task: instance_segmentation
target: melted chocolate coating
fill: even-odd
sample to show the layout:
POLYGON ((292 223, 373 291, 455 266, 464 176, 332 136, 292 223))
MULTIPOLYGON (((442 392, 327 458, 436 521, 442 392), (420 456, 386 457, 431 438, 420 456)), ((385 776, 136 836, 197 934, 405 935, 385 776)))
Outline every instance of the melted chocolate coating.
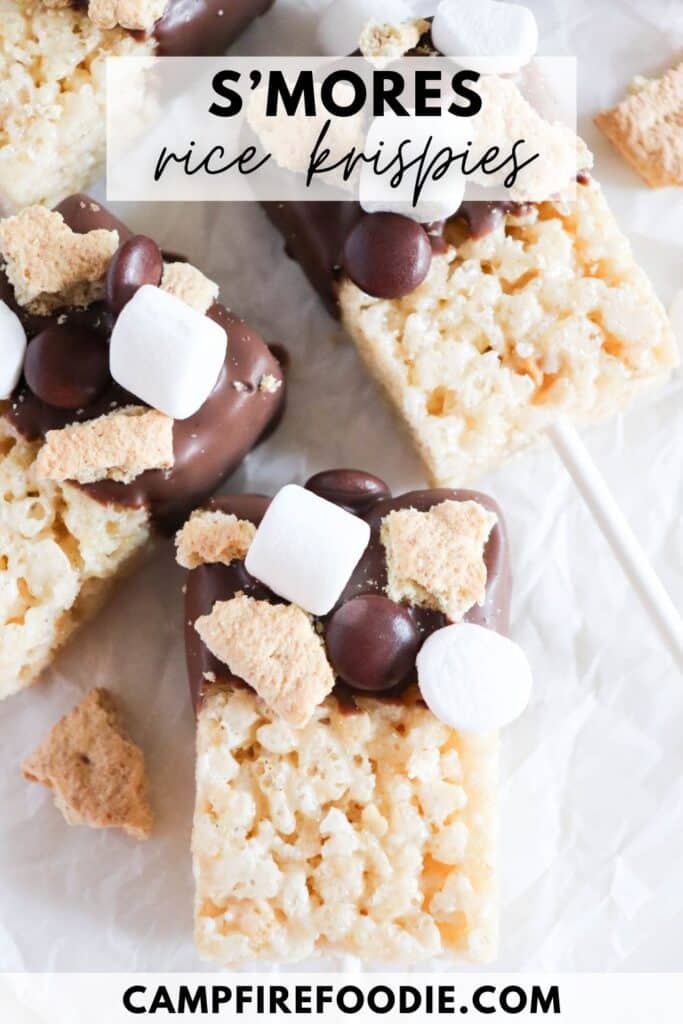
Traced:
MULTIPOLYGON (((486 595, 483 606, 473 606, 464 619, 505 634, 508 628, 511 581, 507 535, 500 510, 489 496, 474 491, 441 489, 415 491, 393 498, 386 484, 375 476, 354 470, 340 469, 317 474, 305 486, 364 518, 371 527, 370 541, 338 602, 328 615, 319 619, 326 628, 332 622, 338 610, 360 595, 376 595, 385 598, 386 575, 385 552, 380 539, 381 519, 393 509, 412 508, 425 511, 445 500, 474 500, 495 512, 498 520, 488 540, 484 554, 487 571, 486 595)), ((239 590, 255 598, 280 603, 282 599, 248 574, 241 560, 227 566, 216 564, 203 565, 188 573, 185 603, 185 632, 188 675, 193 706, 199 709, 206 691, 214 685, 245 686, 244 680, 231 674, 227 666, 211 655, 194 628, 194 623, 199 616, 209 613, 217 600, 230 600, 239 590)), ((257 495, 216 497, 206 505, 248 520, 258 527, 271 499, 257 495)), ((400 614, 409 616, 421 644, 428 635, 447 624, 447 618, 440 612, 411 605, 402 605, 400 614)), ((370 686, 371 681, 366 675, 358 692, 372 692, 374 697, 396 700, 415 679, 414 651, 406 672, 402 663, 400 684, 380 690, 381 679, 370 686)), ((360 658, 365 653, 369 661, 378 651, 372 616, 366 617, 367 633, 354 635, 360 658)), ((353 689, 348 680, 338 679, 334 694, 343 710, 354 710, 353 689)), ((397 649, 389 644, 384 648, 391 659, 397 649)))
MULTIPOLYGON (((114 502, 131 507, 148 507, 155 527, 170 535, 196 505, 205 500, 226 479, 279 415, 284 398, 284 386, 274 394, 259 390, 260 379, 267 373, 282 381, 282 367, 259 335, 223 306, 215 303, 206 315, 224 327, 229 337, 225 363, 211 395, 193 417, 175 421, 173 431, 175 462, 170 470, 148 470, 127 484, 108 480, 82 485, 83 489, 100 502, 114 502)), ((40 440, 49 429, 59 429, 70 423, 93 419, 122 406, 142 403, 110 379, 97 399, 74 411, 49 405, 36 396, 22 379, 3 414, 27 440, 40 440)), ((114 320, 100 301, 83 310, 62 310, 48 317, 31 316, 19 310, 29 337, 57 327, 57 318, 67 317, 60 330, 78 325, 108 340, 114 320)), ((65 200, 58 208, 73 230, 84 232, 100 227, 118 230, 124 242, 132 238, 131 232, 112 215, 86 196, 78 195, 65 200)), ((17 309, 12 289, 5 275, 0 273, 0 297, 17 309)), ((78 384, 78 365, 71 369, 78 384)))
MULTIPOLYGON (((344 262, 343 253, 348 237, 361 220, 371 222, 385 214, 365 214, 359 204, 354 202, 310 202, 303 201, 286 203, 266 202, 261 204, 266 214, 284 238, 286 254, 297 261, 333 316, 339 317, 337 290, 344 262)), ((454 216, 465 222, 472 238, 482 237, 495 229, 507 213, 522 214, 526 208, 525 204, 500 201, 496 202, 478 202, 464 201, 454 216)), ((433 254, 446 250, 444 234, 446 222, 438 222, 426 226, 433 254)), ((402 249, 398 242, 394 244, 392 259, 396 259, 402 249)), ((409 275, 394 267, 397 276, 402 276, 409 284, 409 275)), ((400 218, 410 224, 415 224, 407 218, 400 218)))
MULTIPOLYGON (((211 56, 221 54, 242 32, 254 19, 263 14, 272 6, 274 0, 167 0, 165 12, 154 26, 150 34, 155 38, 159 56, 211 56)), ((71 6, 86 8, 88 0, 71 0, 71 6)), ((147 33, 130 29, 130 35, 143 40, 147 33)))
MULTIPOLYGON (((339 317, 337 290, 345 261, 343 256, 346 243, 361 219, 368 222, 368 229, 382 213, 366 214, 357 202, 297 202, 279 203, 270 201, 261 204, 269 218, 285 240, 285 252, 297 261, 333 316, 339 317)), ((466 224, 471 237, 477 239, 495 230, 507 214, 522 215, 531 204, 506 201, 464 201, 453 216, 466 224)), ((402 289, 392 295, 383 295, 364 286, 363 281, 352 273, 348 275, 367 293, 389 298, 409 294, 424 278, 411 280, 411 247, 397 237, 393 243, 389 262, 393 263, 392 278, 402 282, 402 289), (400 265, 402 253, 407 253, 407 263, 400 265)), ((425 225, 433 253, 444 252, 447 247, 444 236, 446 221, 425 225)), ((416 48, 407 52, 406 56, 421 57, 440 54, 433 46, 430 28, 421 38, 416 48)), ((409 218, 401 218, 406 221, 405 229, 408 234, 414 231, 409 218)), ((587 175, 581 173, 577 179, 583 185, 589 180, 587 175)), ((374 275, 381 276, 381 269, 377 268, 374 275)))
POLYGON ((211 56, 221 54, 255 18, 263 14, 271 7, 274 0, 169 0, 165 13, 154 27, 153 34, 157 43, 157 53, 162 56, 211 56))

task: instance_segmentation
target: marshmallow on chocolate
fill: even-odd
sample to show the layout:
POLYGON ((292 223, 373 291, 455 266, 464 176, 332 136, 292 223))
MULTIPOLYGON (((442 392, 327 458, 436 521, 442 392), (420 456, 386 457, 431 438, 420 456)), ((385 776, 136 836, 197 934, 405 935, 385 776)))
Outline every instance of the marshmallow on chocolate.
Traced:
POLYGON ((435 47, 445 55, 457 58, 470 69, 485 74, 506 74, 515 73, 532 59, 538 46, 538 31, 536 21, 532 11, 521 5, 492 0, 443 0, 437 8, 432 25, 432 39, 435 47))
POLYGON ((518 645, 495 631, 472 623, 464 622, 443 627, 430 635, 425 641, 416 659, 419 689, 426 704, 437 718, 460 731, 479 733, 495 730, 509 723, 521 714, 528 703, 532 686, 531 669, 524 653, 518 645))
POLYGON ((315 615, 323 615, 329 612, 339 598, 370 539, 370 529, 367 523, 336 505, 297 485, 287 485, 273 498, 257 530, 246 557, 245 564, 247 571, 265 584, 275 593, 315 615))
MULTIPOLYGON (((359 203, 367 213, 388 212, 399 214, 421 223, 429 223, 447 219, 457 211, 464 197, 465 179, 453 165, 436 181, 431 176, 425 181, 418 197, 414 197, 416 174, 404 173, 399 183, 392 187, 395 169, 378 174, 371 163, 364 163, 360 174, 359 203)), ((465 149, 473 136, 467 120, 453 116, 434 118, 417 117, 412 111, 407 118, 389 112, 373 121, 367 133, 364 149, 365 155, 369 158, 378 153, 396 154, 400 148, 406 163, 427 151, 431 160, 443 153, 442 160, 465 149)), ((380 167, 389 162, 386 157, 380 167)))
POLYGON ((5 302, 0 300, 0 400, 8 399, 11 395, 19 380, 22 371, 27 342, 25 330, 18 317, 5 302))
POLYGON ((214 321, 199 313, 175 296, 153 285, 143 285, 123 308, 112 331, 110 347, 110 366, 112 377, 124 388, 149 405, 177 420, 183 420, 193 415, 211 394, 225 360, 227 337, 225 330, 214 321))

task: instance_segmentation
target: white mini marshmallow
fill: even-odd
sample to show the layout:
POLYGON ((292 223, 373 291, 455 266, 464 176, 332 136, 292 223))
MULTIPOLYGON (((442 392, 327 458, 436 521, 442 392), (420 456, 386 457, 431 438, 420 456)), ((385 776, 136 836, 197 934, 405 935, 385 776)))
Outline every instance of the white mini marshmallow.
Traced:
POLYGON ((287 485, 278 492, 271 502, 250 545, 245 562, 247 571, 265 584, 277 594, 314 615, 323 615, 330 611, 340 596, 369 541, 370 529, 366 522, 306 489, 296 485, 287 485))
POLYGON ((436 717, 460 731, 479 733, 498 729, 519 716, 528 704, 532 686, 532 674, 527 658, 519 646, 499 633, 476 624, 464 622, 439 629, 428 637, 418 654, 416 662, 419 688, 426 704, 436 717))
POLYGON ((409 5, 402 0, 332 0, 321 16, 317 30, 317 40, 322 53, 328 56, 344 56, 357 51, 362 30, 369 20, 381 24, 398 24, 415 18, 415 14, 409 5))
POLYGON ((445 55, 460 58, 467 67, 485 74, 514 74, 532 59, 538 46, 538 28, 533 12, 522 5, 492 0, 442 0, 436 11, 432 27, 432 39, 435 47, 445 55))
POLYGON ((143 285, 124 306, 115 323, 110 342, 110 368, 112 376, 121 386, 152 407, 177 420, 186 419, 198 410, 213 390, 225 359, 227 340, 226 331, 212 320, 196 311, 180 299, 152 285, 143 285))
MULTIPOLYGON (((397 186, 392 188, 390 182, 396 171, 395 167, 383 174, 377 174, 371 164, 364 163, 361 170, 359 185, 359 203, 367 213, 384 212, 397 213, 423 223, 442 220, 452 216, 461 204, 465 190, 465 180, 456 163, 438 180, 429 179, 425 181, 416 205, 411 205, 416 175, 415 166, 406 172, 397 186)), ((380 162, 380 167, 387 165, 403 141, 410 140, 401 150, 405 164, 424 152, 430 138, 429 160, 435 159, 437 154, 448 147, 455 154, 463 151, 472 137, 467 119, 448 114, 438 117, 418 117, 411 113, 406 118, 393 113, 389 113, 374 119, 368 131, 363 152, 369 157, 380 150, 386 155, 380 162)))
POLYGON ((0 300, 0 400, 8 399, 19 381, 22 372, 27 343, 26 333, 20 319, 4 301, 0 300))

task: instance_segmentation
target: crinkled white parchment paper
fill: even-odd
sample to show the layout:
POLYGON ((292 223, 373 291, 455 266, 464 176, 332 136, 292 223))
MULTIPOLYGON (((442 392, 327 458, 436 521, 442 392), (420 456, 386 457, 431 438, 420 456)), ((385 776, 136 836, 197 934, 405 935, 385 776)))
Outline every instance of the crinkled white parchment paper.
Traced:
MULTIPOLYGON (((529 712, 504 733, 502 766, 502 940, 498 970, 677 970, 683 966, 683 685, 675 668, 561 465, 550 449, 523 456, 483 482, 506 510, 514 559, 513 635, 529 653, 537 684, 529 712)), ((170 970, 199 968, 191 940, 192 889, 189 846, 193 793, 193 726, 183 662, 181 575, 168 545, 147 568, 125 584, 97 622, 85 630, 41 683, 0 706, 0 968, 7 970, 170 970), (19 765, 53 723, 94 684, 107 685, 122 698, 132 734, 146 752, 157 823, 153 839, 141 845, 116 833, 66 827, 46 790, 23 782, 19 765)), ((324 467, 362 466, 385 477, 396 490, 424 485, 424 474, 405 437, 359 364, 353 348, 326 313, 257 207, 196 205, 122 208, 128 223, 187 255, 220 283, 223 299, 293 354, 287 417, 274 438, 247 459, 230 488, 269 491, 324 467)), ((679 0, 535 0, 545 53, 580 56, 580 128, 596 155, 597 173, 665 304, 683 287, 683 190, 648 191, 599 135, 590 121, 595 110, 618 100, 634 73, 658 73, 683 51, 683 6, 679 0)), ((683 604, 683 380, 680 375, 636 409, 586 434, 586 441, 677 603, 683 604)), ((239 53, 310 52, 316 1, 278 0, 274 11, 252 28, 237 47, 239 53)))

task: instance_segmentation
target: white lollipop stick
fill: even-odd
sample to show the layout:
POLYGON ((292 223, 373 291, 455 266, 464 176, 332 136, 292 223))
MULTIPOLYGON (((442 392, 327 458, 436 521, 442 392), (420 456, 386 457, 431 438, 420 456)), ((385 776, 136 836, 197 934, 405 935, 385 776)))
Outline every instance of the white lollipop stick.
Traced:
POLYGON ((561 459, 587 504, 636 592, 667 645, 679 668, 683 669, 683 620, 657 575, 574 427, 566 419, 559 419, 549 430, 549 435, 561 459))

